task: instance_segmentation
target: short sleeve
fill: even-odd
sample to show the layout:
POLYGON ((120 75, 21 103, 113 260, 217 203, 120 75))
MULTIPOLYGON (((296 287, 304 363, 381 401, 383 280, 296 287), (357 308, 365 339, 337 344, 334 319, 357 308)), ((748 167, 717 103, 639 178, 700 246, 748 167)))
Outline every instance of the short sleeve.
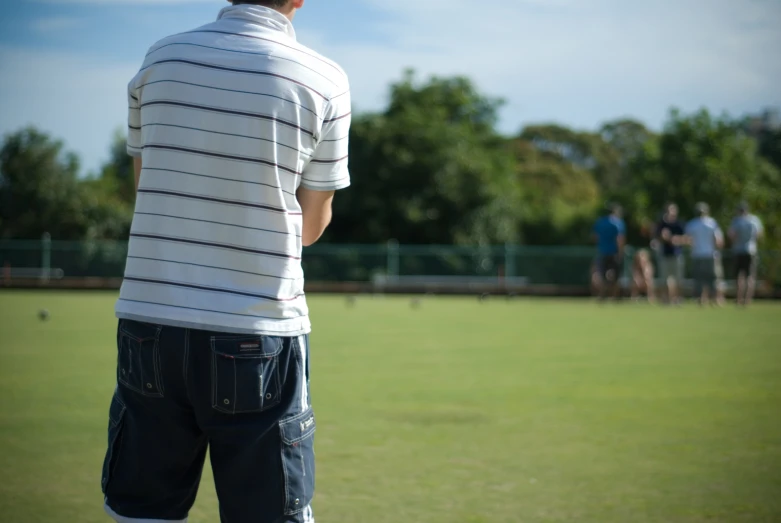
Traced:
POLYGON ((617 223, 617 228, 619 236, 620 235, 625 235, 626 231, 626 227, 624 221, 620 219, 617 223))
POLYGON ((754 216, 754 220, 759 234, 764 234, 764 227, 762 222, 758 217, 754 216))
POLYGON ((134 87, 134 81, 131 81, 128 87, 128 121, 127 144, 127 153, 132 156, 138 157, 142 155, 142 150, 143 146, 142 141, 140 102, 137 91, 134 87))
POLYGON ((694 225, 694 221, 691 221, 686 223, 684 230, 684 234, 688 235, 692 235, 694 225))
POLYGON ((719 241, 723 241, 724 237, 723 233, 721 229, 718 225, 714 225, 714 234, 715 238, 719 241))
POLYGON ((350 185, 350 179, 348 164, 349 133, 351 121, 351 96, 348 90, 329 99, 325 114, 320 138, 313 155, 302 175, 301 185, 307 189, 323 191, 330 191, 345 188, 350 185))

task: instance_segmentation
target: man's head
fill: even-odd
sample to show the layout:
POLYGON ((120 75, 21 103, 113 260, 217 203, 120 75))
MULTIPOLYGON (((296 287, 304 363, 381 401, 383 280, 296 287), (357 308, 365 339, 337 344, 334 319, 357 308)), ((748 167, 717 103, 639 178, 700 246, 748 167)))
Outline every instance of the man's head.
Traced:
POLYGON ((305 0, 227 0, 234 5, 256 5, 271 8, 278 11, 291 20, 293 19, 295 12, 303 6, 305 0))
POLYGON ((695 211, 696 215, 700 217, 704 217, 708 215, 709 213, 709 207, 707 203, 703 202, 700 202, 695 205, 695 211))
POLYGON ((673 220, 677 219, 678 215, 678 206, 674 203, 668 203, 665 208, 665 215, 668 220, 673 220))
POLYGON ((740 202, 737 208, 737 210, 738 214, 742 214, 743 215, 748 214, 749 210, 749 206, 747 202, 745 201, 741 201, 743 202, 740 202))
POLYGON ((609 202, 606 207, 608 214, 613 216, 620 217, 621 217, 622 213, 622 209, 620 205, 616 203, 612 202, 609 202))

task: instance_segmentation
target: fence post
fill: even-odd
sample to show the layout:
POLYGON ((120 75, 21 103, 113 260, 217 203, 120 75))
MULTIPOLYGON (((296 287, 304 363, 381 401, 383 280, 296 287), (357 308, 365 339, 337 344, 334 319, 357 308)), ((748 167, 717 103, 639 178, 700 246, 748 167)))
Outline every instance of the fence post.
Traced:
POLYGON ((394 239, 390 239, 387 243, 387 276, 389 280, 397 280, 399 273, 399 246, 398 241, 394 239))
POLYGON ((51 272, 51 237, 50 233, 46 232, 42 236, 42 248, 41 271, 41 280, 45 283, 49 283, 51 272))
POLYGON ((505 243, 505 273, 504 275, 506 279, 515 277, 515 250, 514 245, 509 243, 505 243))

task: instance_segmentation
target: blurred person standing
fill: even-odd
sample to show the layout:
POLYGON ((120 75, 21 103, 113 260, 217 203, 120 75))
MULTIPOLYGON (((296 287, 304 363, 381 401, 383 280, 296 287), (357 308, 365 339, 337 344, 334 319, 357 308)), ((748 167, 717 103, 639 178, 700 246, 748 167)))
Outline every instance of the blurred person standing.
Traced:
POLYGON ((593 239, 597 243, 598 253, 597 267, 599 278, 599 299, 603 300, 609 295, 617 299, 620 297, 620 291, 619 280, 623 264, 624 250, 626 242, 626 228, 622 217, 622 208, 617 204, 608 204, 607 213, 596 221, 593 228, 593 239))
POLYGON ((635 300, 639 298, 644 292, 650 304, 655 302, 654 274, 654 269, 648 249, 639 249, 633 257, 632 270, 632 281, 631 298, 635 300))
POLYGON ((133 157, 137 195, 123 285, 116 305, 118 358, 115 389, 109 410, 108 445, 101 476, 105 511, 118 522, 186 522, 197 493, 208 449, 222 523, 313 523, 311 504, 315 490, 314 417, 309 386, 309 336, 311 326, 304 288, 301 248, 315 243, 331 221, 334 192, 349 185, 348 140, 351 117, 350 91, 346 74, 338 65, 299 43, 291 20, 305 0, 237 0, 220 12, 217 21, 167 38, 153 45, 128 88, 129 116, 127 150, 133 157))
POLYGON ((732 245, 732 249, 735 259, 735 274, 737 281, 737 304, 746 306, 750 304, 753 298, 756 284, 756 276, 758 260, 758 243, 764 235, 763 225, 759 218, 749 212, 749 206, 745 201, 738 206, 737 215, 732 221, 728 232, 732 245))
POLYGON ((670 202, 666 207, 663 215, 656 228, 656 238, 660 245, 659 273, 666 292, 667 303, 674 304, 680 303, 680 288, 684 275, 684 263, 682 245, 685 241, 684 235, 685 233, 683 224, 679 221, 678 206, 670 202))
POLYGON ((718 286, 719 279, 718 275, 719 251, 724 245, 724 236, 718 224, 709 214, 709 206, 703 202, 699 202, 695 207, 696 217, 687 223, 685 230, 686 241, 691 247, 691 268, 694 281, 694 295, 701 305, 712 303, 721 304, 718 286))

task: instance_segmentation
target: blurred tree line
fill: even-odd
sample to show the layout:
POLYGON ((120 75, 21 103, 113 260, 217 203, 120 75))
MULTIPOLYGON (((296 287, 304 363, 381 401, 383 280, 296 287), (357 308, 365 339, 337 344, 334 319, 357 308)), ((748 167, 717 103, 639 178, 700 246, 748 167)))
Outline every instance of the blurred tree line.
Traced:
MULTIPOLYGON (((609 200, 624 205, 631 245, 645 244, 665 202, 678 202, 684 218, 699 200, 709 203, 715 217, 726 227, 738 202, 746 199, 767 225, 767 247, 781 248, 781 129, 756 129, 743 120, 715 116, 704 110, 690 115, 672 111, 660 134, 648 129, 641 122, 625 119, 608 122, 596 131, 576 130, 553 124, 527 126, 516 137, 503 136, 495 129, 502 101, 482 95, 466 77, 434 78, 418 83, 410 71, 392 87, 386 111, 356 116, 352 127, 350 159, 353 186, 335 197, 334 220, 322 241, 334 243, 381 243, 393 238, 403 244, 498 244, 508 242, 533 245, 581 245, 589 242, 591 224, 609 200)), ((78 158, 64 150, 62 142, 30 127, 5 137, 0 150, 0 238, 33 239, 48 231, 56 239, 124 239, 128 237, 134 198, 132 167, 122 134, 116 135, 108 159, 99 172, 80 179, 78 158)))

